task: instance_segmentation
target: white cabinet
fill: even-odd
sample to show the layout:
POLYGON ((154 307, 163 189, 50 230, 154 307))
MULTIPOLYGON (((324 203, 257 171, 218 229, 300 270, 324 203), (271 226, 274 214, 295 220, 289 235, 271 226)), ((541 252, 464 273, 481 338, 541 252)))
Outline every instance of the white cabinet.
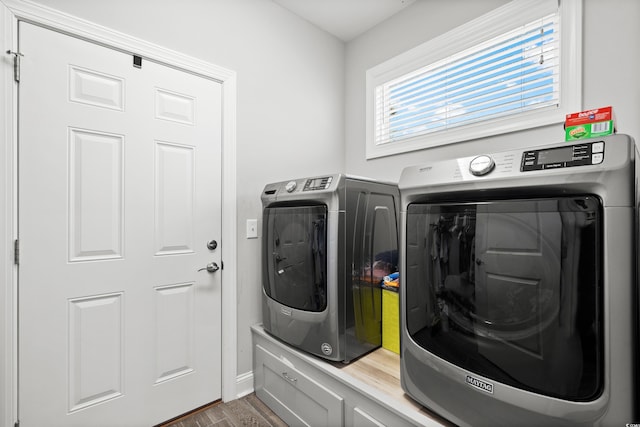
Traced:
POLYGON ((279 341, 265 332, 261 326, 252 326, 254 387, 257 396, 290 426, 337 427, 341 426, 368 427, 378 427, 427 426, 440 427, 448 425, 429 415, 426 411, 382 391, 348 374, 341 364, 326 361, 297 350, 279 341))
POLYGON ((353 427, 384 427, 385 425, 366 412, 357 407, 353 408, 353 427))
POLYGON ((256 395, 284 421, 291 426, 305 425, 314 426, 343 426, 343 399, 293 366, 257 344, 254 349, 255 364, 254 377, 256 395))
POLYGON ((418 421, 420 418, 411 419, 412 414, 408 412, 401 416, 397 413, 390 410, 390 407, 394 405, 394 401, 376 402, 363 395, 355 393, 350 399, 345 411, 345 426, 362 427, 380 427, 384 426, 393 427, 406 427, 420 425, 442 426, 430 420, 431 424, 424 424, 418 421))

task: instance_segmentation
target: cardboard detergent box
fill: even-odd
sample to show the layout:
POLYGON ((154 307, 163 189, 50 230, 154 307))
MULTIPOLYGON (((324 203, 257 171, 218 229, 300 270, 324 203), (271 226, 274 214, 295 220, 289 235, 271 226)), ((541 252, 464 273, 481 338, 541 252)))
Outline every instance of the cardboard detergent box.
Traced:
POLYGON ((567 114, 565 121, 565 140, 568 141, 597 137, 614 134, 614 120, 612 106, 588 110, 571 114, 567 114))

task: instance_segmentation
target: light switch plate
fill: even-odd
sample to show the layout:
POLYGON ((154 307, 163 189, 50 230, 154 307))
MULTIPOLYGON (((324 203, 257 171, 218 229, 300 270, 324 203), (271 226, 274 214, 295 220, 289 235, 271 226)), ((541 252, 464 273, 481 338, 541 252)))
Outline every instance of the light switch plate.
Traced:
POLYGON ((254 239, 258 237, 257 224, 257 219, 247 219, 246 224, 246 238, 249 239, 254 239))

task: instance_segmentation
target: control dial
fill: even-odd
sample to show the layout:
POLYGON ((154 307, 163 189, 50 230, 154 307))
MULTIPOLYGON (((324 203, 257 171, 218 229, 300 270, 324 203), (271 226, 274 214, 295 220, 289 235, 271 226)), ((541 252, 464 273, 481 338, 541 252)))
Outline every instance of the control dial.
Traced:
POLYGON ((495 166, 495 162, 490 156, 486 155, 480 155, 471 160, 469 167, 469 171, 476 176, 481 176, 487 174, 492 171, 495 166))
POLYGON ((289 181, 285 186, 285 190, 289 193, 293 192, 297 187, 297 185, 296 181, 289 181))

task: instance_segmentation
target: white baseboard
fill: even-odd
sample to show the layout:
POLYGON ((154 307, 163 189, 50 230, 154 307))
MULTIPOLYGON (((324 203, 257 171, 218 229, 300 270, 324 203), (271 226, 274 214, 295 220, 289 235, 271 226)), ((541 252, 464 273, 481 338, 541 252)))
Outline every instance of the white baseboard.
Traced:
POLYGON ((236 377, 236 386, 237 398, 240 398, 249 394, 254 391, 253 380, 253 373, 254 372, 251 371, 241 374, 236 377))

